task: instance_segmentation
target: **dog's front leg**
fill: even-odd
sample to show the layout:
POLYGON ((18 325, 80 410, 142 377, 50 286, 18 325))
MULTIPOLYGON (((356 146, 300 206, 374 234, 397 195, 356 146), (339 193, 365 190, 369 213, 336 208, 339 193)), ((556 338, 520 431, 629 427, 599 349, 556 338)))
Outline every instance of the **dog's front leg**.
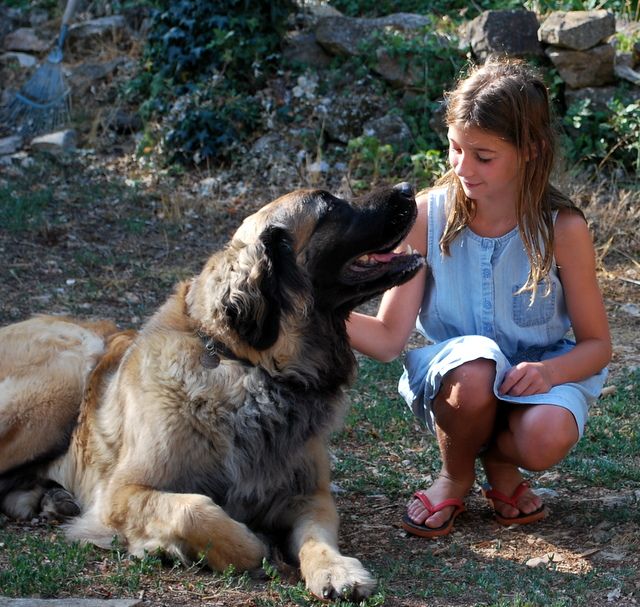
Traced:
POLYGON ((231 518, 208 497, 197 494, 183 494, 158 491, 145 486, 128 484, 120 487, 111 494, 111 510, 107 523, 123 535, 132 554, 142 556, 147 551, 161 550, 185 560, 195 560, 204 555, 213 570, 224 571, 230 564, 241 570, 257 569, 267 555, 267 547, 247 526, 231 518))
POLYGON ((317 489, 306 501, 305 505, 299 510, 292 524, 291 551, 299 557, 301 573, 309 591, 321 599, 348 598, 354 600, 364 599, 372 593, 376 584, 375 580, 356 558, 346 557, 340 553, 338 545, 338 516, 334 500, 330 492, 330 468, 325 444, 320 439, 308 443, 307 448, 317 475, 317 489))
POLYGON ((311 497, 308 504, 294 524, 293 535, 293 546, 299 556, 301 573, 310 592, 322 599, 346 598, 353 600, 361 600, 369 596, 374 590, 376 583, 373 577, 362 565, 358 559, 341 555, 337 543, 338 517, 333 499, 329 491, 321 488, 311 497))

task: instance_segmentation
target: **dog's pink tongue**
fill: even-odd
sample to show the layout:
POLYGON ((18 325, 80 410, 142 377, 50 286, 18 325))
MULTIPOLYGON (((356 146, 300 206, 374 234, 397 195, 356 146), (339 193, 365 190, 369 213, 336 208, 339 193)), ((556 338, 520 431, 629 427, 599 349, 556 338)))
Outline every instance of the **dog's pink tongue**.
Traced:
POLYGON ((368 256, 373 259, 377 262, 384 263, 391 261, 394 257, 398 255, 398 253, 391 252, 387 253, 373 253, 368 256))

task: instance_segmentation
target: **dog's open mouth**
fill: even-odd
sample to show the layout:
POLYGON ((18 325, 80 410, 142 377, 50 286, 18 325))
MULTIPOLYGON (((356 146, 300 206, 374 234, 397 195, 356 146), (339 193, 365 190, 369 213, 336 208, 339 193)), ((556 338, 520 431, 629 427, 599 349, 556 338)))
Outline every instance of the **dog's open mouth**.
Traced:
POLYGON ((346 283, 354 284, 373 281, 384 275, 401 275, 407 272, 412 272, 425 263, 424 257, 407 245, 403 252, 396 249, 366 253, 354 259, 343 268, 341 276, 346 283))

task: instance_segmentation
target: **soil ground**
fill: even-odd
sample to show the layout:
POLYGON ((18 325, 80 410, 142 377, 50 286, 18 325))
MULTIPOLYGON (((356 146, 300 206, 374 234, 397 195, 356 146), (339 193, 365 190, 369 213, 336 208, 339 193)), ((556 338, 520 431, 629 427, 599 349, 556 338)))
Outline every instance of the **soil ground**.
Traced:
MULTIPOLYGON (((21 201, 47 191, 47 205, 16 231, 0 225, 1 324, 15 322, 36 313, 49 312, 115 319, 121 326, 137 328, 169 294, 176 281, 196 272, 210 253, 223 244, 242 217, 280 193, 254 182, 238 194, 222 187, 204 202, 194 195, 194 177, 170 184, 157 182, 144 185, 134 168, 115 157, 75 157, 63 159, 39 158, 32 168, 3 170, 0 187, 12 189, 21 201)), ((382 494, 374 497, 352 492, 336 495, 342 522, 341 541, 344 552, 360 558, 380 574, 409 559, 424 563, 424 575, 416 576, 402 569, 387 582, 389 590, 385 606, 402 607, 487 604, 487 599, 472 588, 454 589, 450 600, 417 598, 429 594, 429 585, 437 582, 442 570, 492 562, 495 558, 522 565, 534 557, 551 557, 555 572, 569 578, 586 575, 594 568, 614 571, 622 564, 640 569, 638 553, 629 553, 629 546, 640 547, 640 520, 619 526, 607 516, 607 505, 638 508, 639 490, 612 491, 597 486, 574 486, 545 497, 552 516, 528 530, 498 527, 478 492, 470 497, 467 514, 460 518, 451 537, 431 543, 407 537, 399 526, 406 500, 392 500, 382 494)), ((206 571, 170 569, 142 584, 143 605, 230 605, 235 607, 271 604, 294 604, 264 581, 254 580, 250 589, 215 582, 206 571)), ((630 368, 640 365, 639 319, 628 312, 638 297, 640 272, 636 262, 619 256, 608 266, 603 268, 600 277, 611 324, 615 353, 611 368, 612 381, 623 379, 630 368)), ((106 598, 114 594, 113 586, 99 583, 101 571, 111 567, 106 560, 94 563, 97 583, 92 585, 91 596, 106 598)), ((51 534, 51 527, 36 521, 26 524, 5 522, 5 528, 20 533, 51 534)), ((343 447, 367 461, 367 450, 346 436, 343 447)), ((588 604, 611 605, 606 592, 588 604)), ((414 437, 417 450, 427 438, 416 429, 414 437)), ((616 605, 633 605, 637 599, 616 597, 616 605)), ((284 581, 295 581, 295 571, 285 571, 284 581)), ((640 593, 640 577, 633 595, 640 593)))
MULTIPOLYGON (((263 180, 259 172, 238 167, 217 172, 205 195, 201 192, 207 174, 190 173, 174 179, 155 171, 141 168, 133 155, 133 142, 105 135, 96 139, 89 124, 80 134, 81 151, 66 157, 38 157, 29 169, 21 163, 0 167, 0 195, 11 197, 26 210, 21 223, 11 226, 6 215, 0 226, 0 325, 18 321, 40 312, 115 319, 122 328, 137 327, 163 302, 176 282, 197 272, 209 254, 223 244, 244 216, 291 188, 308 185, 300 175, 289 175, 277 183, 263 180)), ((449 599, 428 599, 430 588, 452 578, 448 574, 500 560, 520 565, 535 557, 547 556, 561 580, 587 576, 595 568, 613 573, 623 566, 640 570, 640 520, 616 524, 611 508, 639 508, 639 490, 612 491, 601 487, 573 485, 545 498, 552 515, 531 529, 499 528, 478 492, 470 497, 467 513, 461 517, 452 536, 431 543, 407 537, 399 526, 406 501, 351 492, 339 493, 336 498, 342 521, 341 541, 344 552, 362 559, 378 576, 389 576, 386 606, 403 607, 488 604, 501 598, 484 596, 476 587, 453 587, 449 599), (414 561, 421 569, 396 568, 397 564, 414 561)), ((249 588, 214 579, 207 571, 165 568, 161 576, 144 578, 140 595, 144 605, 200 605, 244 607, 264 605, 292 605, 301 603, 260 579, 252 581, 249 588)), ((630 369, 640 367, 640 318, 637 313, 640 289, 640 264, 637 259, 613 251, 602 258, 600 280, 610 320, 614 349, 610 383, 624 380, 630 369)), ((640 595, 640 579, 621 596, 614 588, 591 595, 589 605, 635 605, 640 595)), ((100 598, 127 594, 99 581, 114 565, 99 559, 90 568, 95 580, 88 595, 100 598)), ((5 522, 5 530, 50 536, 52 529, 40 521, 25 523, 5 522)), ((345 437, 344 448, 368 460, 366 449, 345 437)), ((416 429, 412 435, 417 449, 427 439, 416 429)), ((295 571, 283 571, 283 582, 295 582, 295 571)), ((638 237, 638 225, 621 233, 638 237)), ((505 600, 517 599, 518 584, 505 600)), ((326 183, 334 192, 339 184, 326 183)))

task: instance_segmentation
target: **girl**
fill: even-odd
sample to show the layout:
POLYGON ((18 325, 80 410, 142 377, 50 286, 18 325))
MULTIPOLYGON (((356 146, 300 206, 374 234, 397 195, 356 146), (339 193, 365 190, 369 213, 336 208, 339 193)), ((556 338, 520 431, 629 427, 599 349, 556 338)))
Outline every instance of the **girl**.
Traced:
POLYGON ((415 494, 402 523, 409 533, 428 538, 448 534, 475 479, 475 459, 480 455, 489 486, 485 494, 492 504, 497 521, 503 525, 532 523, 545 516, 544 505, 521 476, 520 468, 541 471, 561 462, 582 435, 589 407, 601 392, 612 350, 606 314, 596 278, 594 249, 583 213, 549 182, 555 152, 547 88, 530 67, 519 61, 493 60, 474 70, 446 97, 450 169, 435 189, 418 195, 418 218, 406 242, 426 256, 429 266, 408 283, 385 293, 376 317, 353 312, 347 325, 353 348, 378 360, 389 361, 400 355, 415 325, 434 344, 408 352, 399 390, 415 413, 437 437, 442 460, 442 471, 432 486, 415 494), (571 326, 575 342, 564 337, 571 326))

